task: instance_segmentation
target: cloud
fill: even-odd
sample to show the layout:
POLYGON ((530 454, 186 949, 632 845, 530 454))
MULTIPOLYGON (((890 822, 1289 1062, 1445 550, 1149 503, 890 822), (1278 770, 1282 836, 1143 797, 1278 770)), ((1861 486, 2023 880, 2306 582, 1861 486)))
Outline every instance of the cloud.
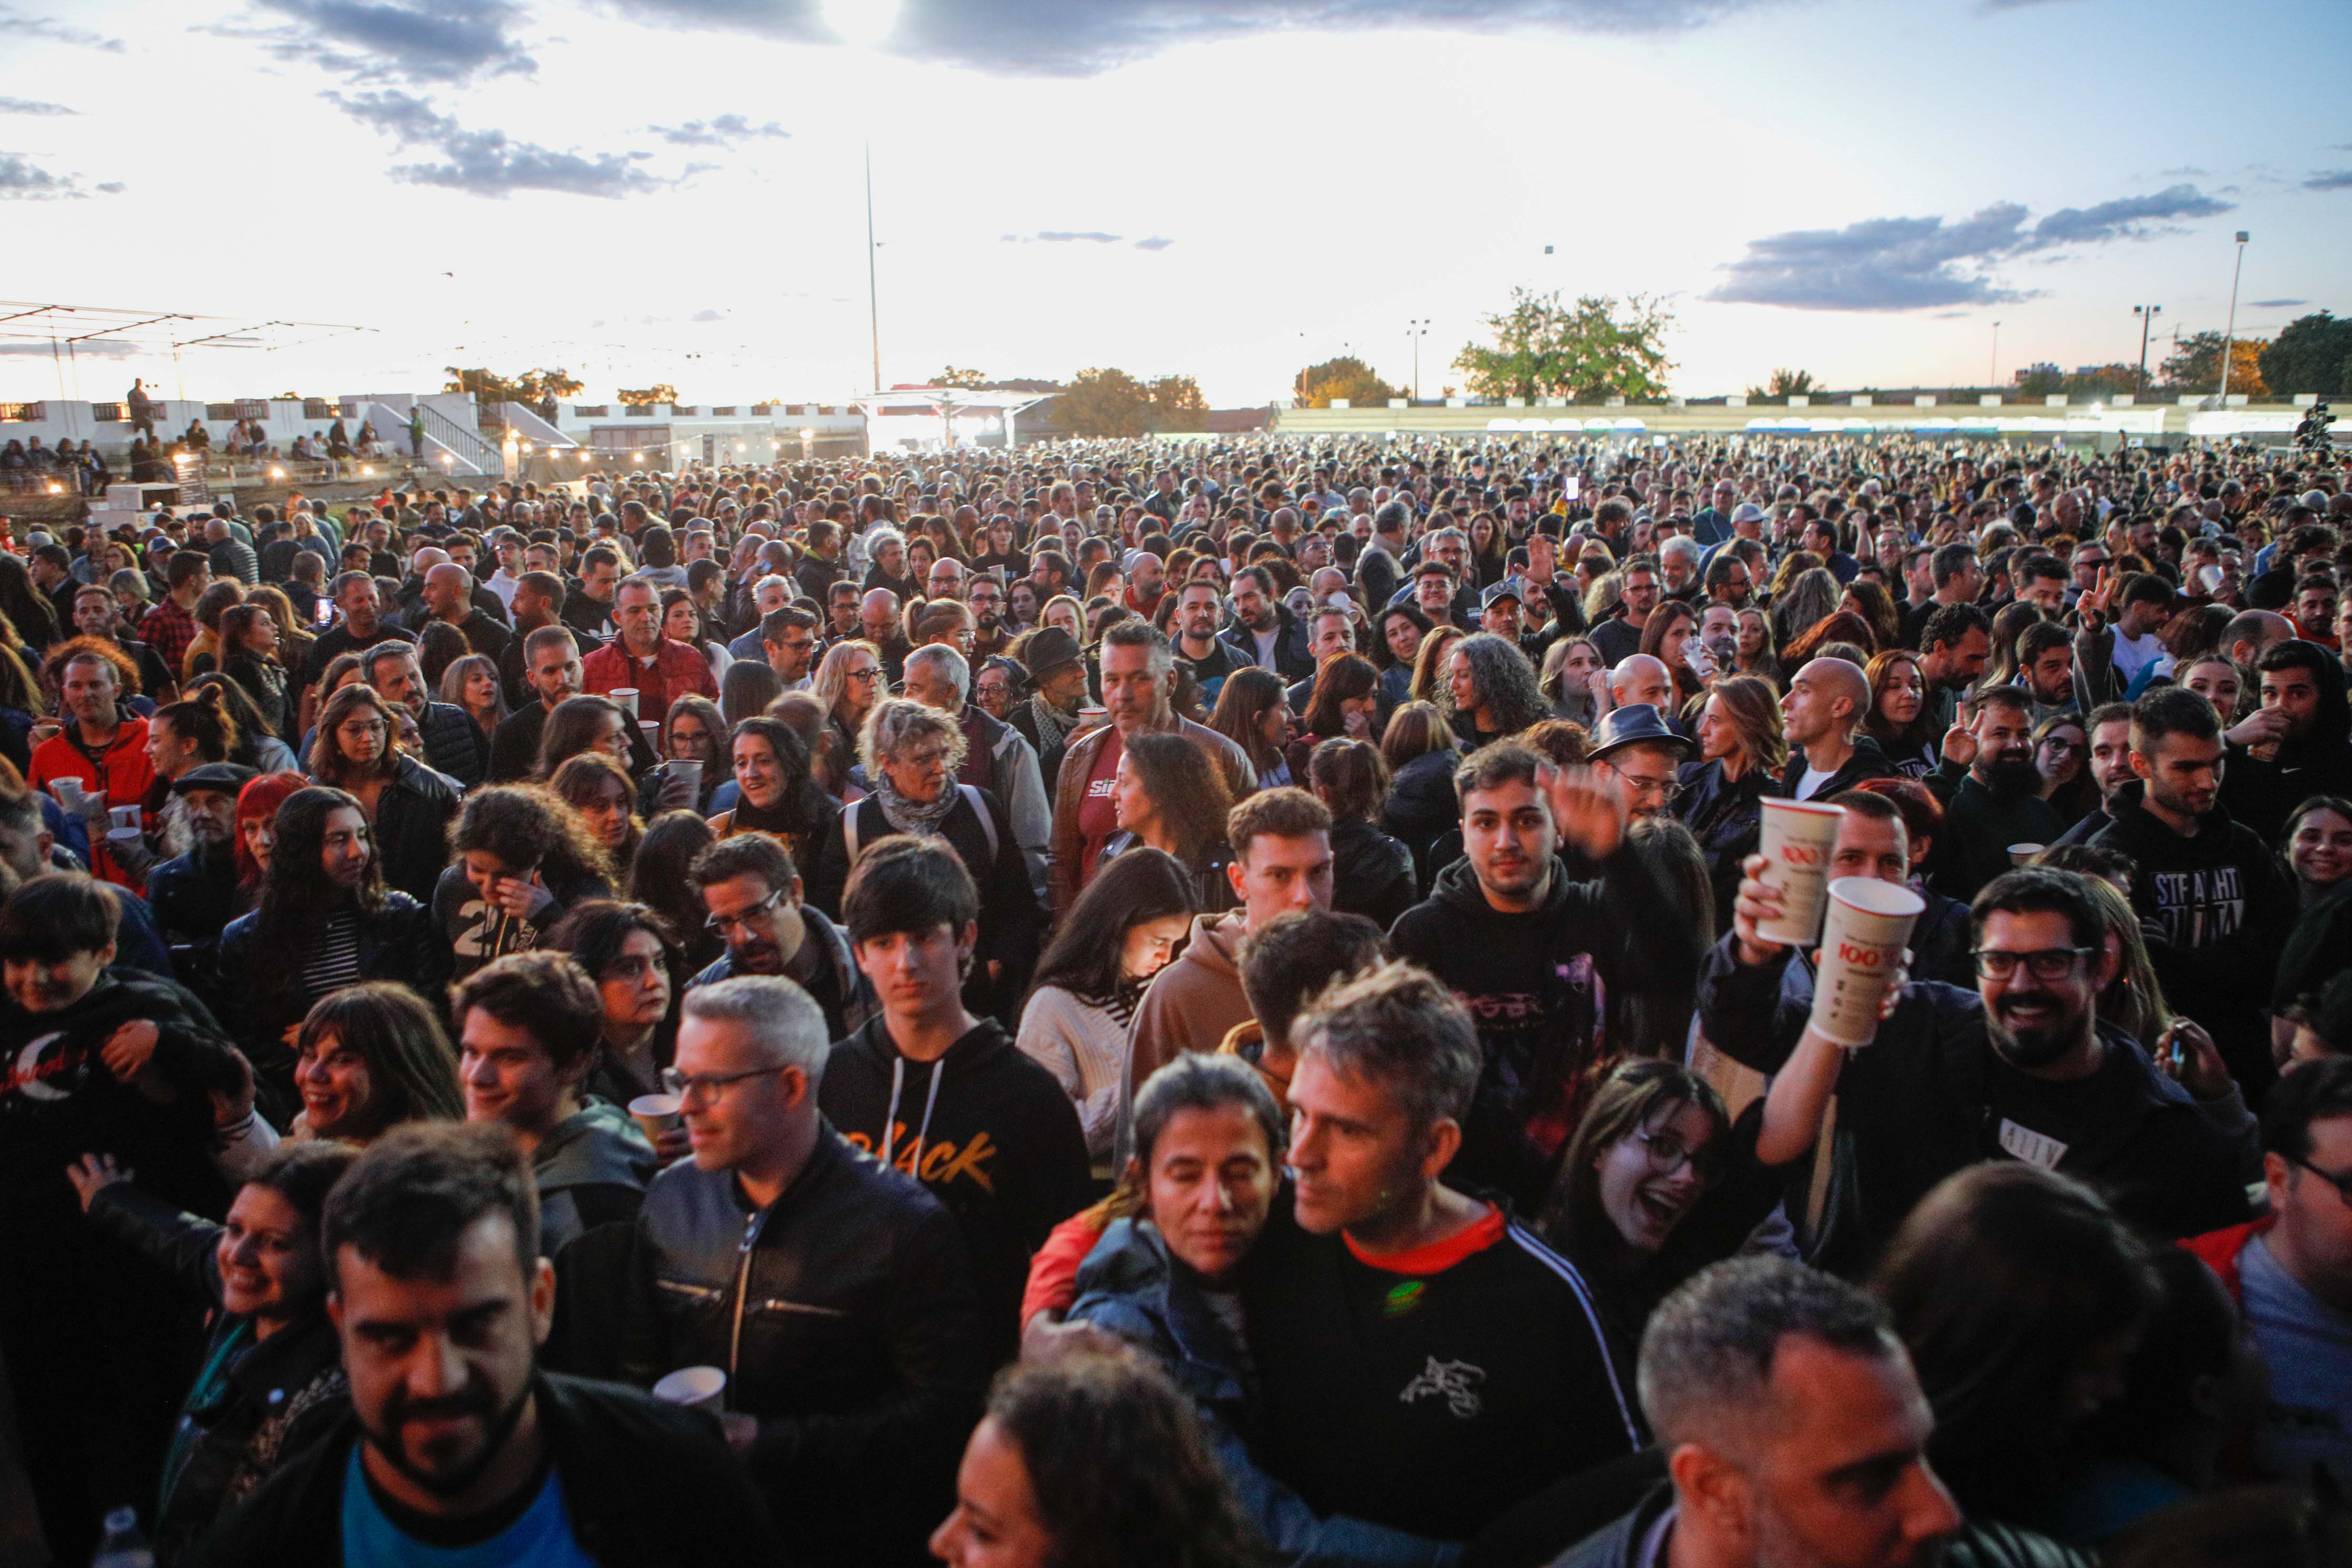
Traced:
POLYGON ((2352 170, 2336 170, 2315 174, 2302 182, 2305 188, 2322 191, 2352 188, 2352 170))
POLYGON ((688 322, 698 323, 708 323, 722 321, 727 319, 727 313, 716 309, 707 308, 697 311, 688 318, 688 322))
POLYGON ((2249 307, 2254 309, 2281 309, 2299 307, 2310 302, 2305 299, 2267 299, 2248 301, 2249 307))
POLYGON ((1169 237, 1155 236, 1134 241, 1134 248, 1155 252, 1165 249, 1176 242, 1169 237))
MULTIPOLYGON (((72 346, 76 357, 116 360, 140 357, 152 352, 135 343, 122 340, 98 338, 80 341, 72 346)), ((16 342, 0 342, 0 357, 51 358, 56 352, 47 341, 16 342)))
POLYGON ((120 55, 128 52, 124 39, 105 36, 88 29, 71 26, 50 18, 28 16, 8 6, 0 6, 0 32, 17 39, 37 37, 120 55))
POLYGON ((41 200, 84 199, 87 195, 77 176, 58 174, 36 165, 20 153, 0 153, 0 200, 41 200))
POLYGON ((2053 212, 2029 226, 2027 208, 2017 203, 1996 203, 1954 223, 1938 216, 1869 219, 1837 229, 1795 230, 1752 240, 1745 256, 1720 268, 1726 279, 1705 297, 1717 301, 1767 304, 1800 309, 1894 311, 2008 303, 2033 297, 2004 282, 1992 269, 1998 263, 2025 256, 2170 232, 2175 221, 2231 211, 2231 205, 2184 184, 2157 193, 2053 212))
POLYGON ((121 194, 128 188, 124 182, 107 182, 100 184, 95 187, 99 192, 106 194, 121 194))
POLYGON ((350 95, 322 94, 362 123, 394 138, 403 146, 425 146, 444 160, 395 165, 389 173, 394 180, 500 199, 519 190, 540 190, 604 198, 643 194, 675 184, 638 166, 645 153, 559 152, 512 139, 498 130, 468 130, 419 99, 395 89, 350 95))
POLYGON ((2190 178, 2206 177, 2210 175, 2210 171, 2197 166, 2179 166, 2158 171, 2160 176, 2169 178, 2190 178))
POLYGON ((675 127, 651 126, 648 131, 672 145, 686 147, 731 147, 751 139, 788 139, 792 134, 773 121, 753 127, 745 116, 732 113, 718 116, 707 122, 696 119, 675 127))
POLYGON ((63 105, 39 100, 0 96, 0 113, 46 117, 77 115, 79 111, 63 105))
POLYGON ((524 12, 502 0, 253 0, 258 13, 288 18, 277 24, 218 24, 202 30, 257 43, 278 59, 308 63, 351 78, 394 79, 437 85, 458 85, 484 77, 533 73, 537 63, 510 32, 524 20, 524 12))
POLYGON ((1001 237, 1000 243, 1070 243, 1111 244, 1119 242, 1123 236, 1101 231, 1043 230, 1029 234, 1005 234, 1001 237))
MULTIPOLYGON (((1360 31, 1401 26, 1492 32, 1526 25, 1564 31, 1656 34, 1685 31, 1785 0, 908 0, 879 47, 891 54, 1013 76, 1072 77, 1096 74, 1182 45, 1304 29, 1360 31)), ((833 44, 843 40, 823 21, 820 6, 795 0, 608 0, 607 7, 635 21, 652 17, 714 30, 755 33, 801 42, 833 44)))

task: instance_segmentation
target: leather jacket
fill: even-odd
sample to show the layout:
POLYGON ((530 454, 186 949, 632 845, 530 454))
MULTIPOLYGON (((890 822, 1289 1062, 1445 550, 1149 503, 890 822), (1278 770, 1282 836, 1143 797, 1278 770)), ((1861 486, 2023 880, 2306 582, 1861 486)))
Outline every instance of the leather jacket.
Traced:
POLYGON ((656 1179, 636 1218, 624 1311, 623 1375, 643 1385, 686 1365, 714 1365, 729 1372, 727 1407, 759 1420, 749 1468, 778 1517, 800 1521, 812 1559, 840 1562, 921 1561, 923 1535, 950 1508, 954 1461, 978 1412, 990 1369, 966 1247, 954 1218, 913 1180, 881 1166, 823 1122, 809 1160, 771 1206, 751 1208, 731 1173, 675 1163, 656 1179))

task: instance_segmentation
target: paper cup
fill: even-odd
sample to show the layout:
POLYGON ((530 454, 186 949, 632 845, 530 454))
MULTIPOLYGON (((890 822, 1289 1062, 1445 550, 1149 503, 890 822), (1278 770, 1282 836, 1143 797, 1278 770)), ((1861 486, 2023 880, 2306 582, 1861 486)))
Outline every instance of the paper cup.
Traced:
POLYGON ((614 689, 607 693, 608 697, 633 717, 638 716, 638 702, 640 692, 638 689, 614 689))
POLYGON ((2035 843, 2017 843, 2007 846, 2007 851, 2012 868, 2023 867, 2032 863, 2033 859, 2046 849, 2046 845, 2035 843))
POLYGON ((1108 710, 1102 707, 1088 705, 1080 708, 1077 729, 1079 732, 1085 732, 1108 721, 1108 710))
POLYGON ((79 815, 85 793, 79 780, 62 777, 52 781, 50 790, 58 805, 69 815, 79 815))
POLYGON ((1766 942, 1800 946, 1812 945, 1821 932, 1828 868, 1833 856, 1843 808, 1822 804, 1768 797, 1762 801, 1760 849, 1768 861, 1760 880, 1782 894, 1783 912, 1779 919, 1759 924, 1758 936, 1766 942))
POLYGON ((680 760, 673 759, 668 765, 675 775, 687 781, 689 796, 698 800, 704 763, 698 760, 680 760))
POLYGON ((1838 1044, 1855 1047, 1869 1044, 1876 1036, 1881 1005, 1902 963, 1904 951, 1925 900, 1908 888, 1870 878, 1843 878, 1830 883, 1822 943, 1819 949, 1811 1025, 1818 1033, 1838 1044))
POLYGON ((663 1376, 652 1388, 655 1397, 677 1406, 687 1408, 715 1406, 722 1396, 728 1381, 726 1371, 714 1366, 698 1365, 679 1369, 663 1376))
POLYGON ((660 733, 662 726, 660 721, 651 720, 640 720, 639 727, 647 745, 658 754, 660 748, 660 733))
POLYGON ((127 828, 136 832, 140 826, 141 807, 136 805, 110 807, 108 815, 115 830, 127 828))
POLYGON ((681 1102, 678 1097, 667 1094, 655 1094, 636 1097, 628 1103, 627 1110, 645 1133, 649 1142, 657 1143, 664 1133, 677 1130, 683 1125, 681 1102))

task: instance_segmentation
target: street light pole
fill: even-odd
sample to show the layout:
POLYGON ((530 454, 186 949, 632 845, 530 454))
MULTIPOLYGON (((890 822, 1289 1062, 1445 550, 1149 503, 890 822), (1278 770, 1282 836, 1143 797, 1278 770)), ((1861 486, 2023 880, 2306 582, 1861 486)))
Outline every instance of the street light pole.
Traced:
POLYGON ((873 388, 877 394, 883 390, 878 342, 878 298, 874 231, 870 137, 866 140, 864 155, 866 206, 869 280, 869 316, 872 342, 873 388))
POLYGON ((2137 395, 2145 397, 2147 390, 2147 376, 2146 363, 2149 333, 2155 318, 2161 310, 2161 305, 2137 306, 2133 307, 2134 314, 2141 319, 2143 325, 2142 342, 2137 376, 2137 395))
POLYGON ((1990 363, 1989 366, 1989 382, 1990 390, 1998 393, 1998 336, 2000 321, 1995 318, 1991 323, 1991 345, 1990 363))
POLYGON ((2242 268, 2243 252, 2250 237, 2248 231, 2235 231, 2236 257, 2221 363, 2219 394, 2221 405, 2226 406, 2231 366, 2235 306, 2242 268))
POLYGON ((1408 336, 1412 347, 1412 399, 1419 402, 1421 393, 1419 376, 1419 347, 1421 337, 1425 336, 1430 321, 1426 319, 1409 319, 1408 336))

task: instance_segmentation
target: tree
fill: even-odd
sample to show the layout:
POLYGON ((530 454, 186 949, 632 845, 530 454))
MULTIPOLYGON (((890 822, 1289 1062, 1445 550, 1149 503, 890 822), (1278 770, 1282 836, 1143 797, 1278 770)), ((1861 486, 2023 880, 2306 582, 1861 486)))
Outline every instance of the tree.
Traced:
POLYGON ((2310 393, 2330 397, 2345 391, 2347 360, 2352 360, 2352 320, 2340 321, 2325 310, 2291 321, 2259 356, 2259 370, 2269 392, 2284 397, 2310 393))
MULTIPOLYGON (((2220 390, 2220 369, 2223 333, 2207 331, 2184 337, 2159 367, 2161 384, 2169 391, 2185 394, 2217 394, 2220 390)), ((2238 338, 2231 341, 2230 392, 2262 397, 2269 393, 2260 369, 2260 357, 2269 340, 2255 338, 2238 338)))
POLYGON ((617 400, 625 406, 644 406, 674 404, 677 401, 675 388, 667 384, 661 384, 648 388, 618 390, 617 400))
POLYGON ((972 389, 982 388, 988 384, 980 370, 949 365, 932 378, 931 384, 940 387, 972 389))
POLYGON ((1454 362, 1474 393, 1486 397, 1561 395, 1583 402, 1618 395, 1633 400, 1662 395, 1673 363, 1664 353, 1664 339, 1675 318, 1659 299, 1629 294, 1621 320, 1619 303, 1612 296, 1580 296, 1572 310, 1561 306, 1558 293, 1540 294, 1515 286, 1508 308, 1484 320, 1496 338, 1494 346, 1466 344, 1454 362))
POLYGON ((1153 409, 1150 390, 1124 371, 1112 368, 1089 368, 1080 371, 1060 395, 1055 412, 1058 419, 1072 435, 1082 437, 1135 437, 1144 435, 1150 425, 1153 409))
POLYGON ((1771 374, 1766 385, 1760 388, 1752 385, 1748 388, 1747 395, 1752 398, 1808 395, 1816 389, 1816 381, 1810 371, 1776 368, 1771 374))
POLYGON ((1328 407, 1335 399, 1345 399, 1357 405, 1380 405, 1403 394, 1380 378, 1361 359, 1353 356, 1341 356, 1299 370, 1293 384, 1297 407, 1328 407))
POLYGON ((1171 375, 1155 378, 1147 388, 1150 403, 1152 428, 1160 431, 1204 431, 1207 427, 1208 405, 1193 377, 1171 375))
POLYGON ((472 393, 480 403, 522 402, 534 404, 577 395, 584 385, 562 369, 536 368, 512 379, 484 368, 445 367, 445 393, 472 393))

